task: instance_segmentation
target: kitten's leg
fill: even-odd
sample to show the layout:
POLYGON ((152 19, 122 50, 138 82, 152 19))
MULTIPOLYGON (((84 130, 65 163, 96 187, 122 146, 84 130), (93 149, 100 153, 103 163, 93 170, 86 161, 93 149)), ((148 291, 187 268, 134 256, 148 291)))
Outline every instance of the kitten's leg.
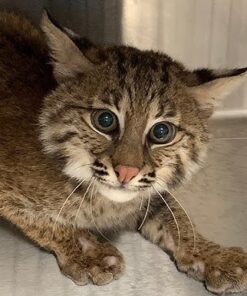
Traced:
POLYGON ((25 210, 19 210, 18 209, 5 206, 0 208, 0 216, 2 216, 9 220, 24 232, 24 234, 34 241, 40 246, 55 254, 62 273, 73 280, 76 284, 81 285, 87 284, 91 280, 94 284, 103 285, 108 283, 115 279, 119 278, 124 269, 124 262, 121 254, 115 247, 108 243, 99 243, 94 235, 93 235, 88 231, 58 224, 53 229, 54 220, 41 213, 35 213, 25 210))
POLYGON ((180 248, 178 248, 178 231, 171 214, 162 204, 156 205, 153 204, 150 209, 150 214, 147 219, 141 230, 143 236, 152 241, 165 250, 171 253, 179 270, 184 272, 197 279, 205 282, 207 289, 214 293, 219 294, 230 292, 239 292, 247 289, 247 253, 240 248, 235 247, 231 248, 226 248, 212 242, 202 237, 200 234, 196 233, 195 250, 193 254, 193 235, 191 226, 187 217, 170 196, 166 195, 166 199, 173 211, 179 225, 181 238, 180 248))

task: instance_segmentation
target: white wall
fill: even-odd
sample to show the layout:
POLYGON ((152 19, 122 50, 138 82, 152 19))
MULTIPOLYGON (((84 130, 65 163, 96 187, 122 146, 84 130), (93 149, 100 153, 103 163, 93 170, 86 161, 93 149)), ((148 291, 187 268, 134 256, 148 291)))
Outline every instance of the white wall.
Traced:
MULTIPOLYGON (((122 23, 122 42, 137 46, 144 49, 148 48, 163 51, 184 63, 190 68, 203 67, 218 67, 222 68, 235 67, 243 67, 247 66, 247 0, 123 0, 122 23)), ((222 109, 227 111, 238 110, 247 112, 247 82, 243 87, 226 100, 222 109)))

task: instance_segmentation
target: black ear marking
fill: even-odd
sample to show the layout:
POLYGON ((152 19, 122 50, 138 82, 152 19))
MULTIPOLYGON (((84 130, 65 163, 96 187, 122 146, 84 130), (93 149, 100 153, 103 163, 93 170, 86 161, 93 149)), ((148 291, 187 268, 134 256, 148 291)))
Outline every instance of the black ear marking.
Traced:
POLYGON ((48 18, 51 22, 51 23, 61 30, 63 31, 63 28, 56 19, 52 16, 50 12, 45 8, 43 11, 43 14, 46 14, 48 18))
POLYGON ((245 67, 243 68, 234 69, 228 70, 221 70, 217 71, 209 69, 199 69, 192 72, 196 74, 198 79, 199 84, 202 83, 210 82, 211 81, 218 78, 226 78, 228 77, 240 75, 246 72, 247 71, 247 67, 245 67))

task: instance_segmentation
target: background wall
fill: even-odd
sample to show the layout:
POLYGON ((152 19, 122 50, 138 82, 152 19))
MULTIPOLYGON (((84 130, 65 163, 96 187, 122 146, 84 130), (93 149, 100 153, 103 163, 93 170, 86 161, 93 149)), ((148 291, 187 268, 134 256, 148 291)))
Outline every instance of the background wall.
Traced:
MULTIPOLYGON (((247 0, 0 0, 0 8, 13 8, 26 14, 38 23, 43 7, 47 8, 58 21, 79 33, 89 37, 96 42, 117 43, 126 43, 144 49, 153 49, 163 51, 184 63, 190 68, 201 67, 240 67, 247 66, 247 0)), ((226 100, 222 108, 224 114, 235 113, 247 113, 247 83, 237 92, 226 100)))
MULTIPOLYGON (((144 49, 149 48, 160 50, 165 52, 184 63, 190 68, 201 67, 243 67, 247 65, 247 0, 127 0, 123 2, 122 22, 122 42, 132 44, 144 49)), ((247 113, 247 82, 239 91, 225 101, 222 110, 229 112, 233 110, 247 113)))

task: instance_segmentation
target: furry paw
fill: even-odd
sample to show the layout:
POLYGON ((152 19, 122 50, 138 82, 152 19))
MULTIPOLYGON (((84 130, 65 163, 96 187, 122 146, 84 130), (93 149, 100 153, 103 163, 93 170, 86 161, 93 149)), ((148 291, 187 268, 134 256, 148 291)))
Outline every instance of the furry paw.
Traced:
POLYGON ((219 294, 241 292, 247 289, 247 254, 240 248, 224 248, 217 254, 208 258, 205 263, 205 283, 208 290, 214 293, 219 294))
POLYGON ((221 295, 220 294, 241 292, 247 290, 247 254, 240 248, 221 248, 213 255, 208 257, 204 257, 203 259, 199 256, 182 256, 178 257, 176 261, 179 270, 185 272, 192 277, 205 282, 206 287, 210 292, 221 295))
POLYGON ((121 254, 115 247, 108 243, 98 243, 90 241, 82 237, 79 241, 79 248, 75 248, 75 250, 71 250, 66 258, 58 258, 59 265, 61 270, 63 274, 74 281, 78 285, 85 285, 91 282, 97 285, 103 285, 107 284, 116 279, 120 277, 124 270, 124 263, 123 258, 121 254))

